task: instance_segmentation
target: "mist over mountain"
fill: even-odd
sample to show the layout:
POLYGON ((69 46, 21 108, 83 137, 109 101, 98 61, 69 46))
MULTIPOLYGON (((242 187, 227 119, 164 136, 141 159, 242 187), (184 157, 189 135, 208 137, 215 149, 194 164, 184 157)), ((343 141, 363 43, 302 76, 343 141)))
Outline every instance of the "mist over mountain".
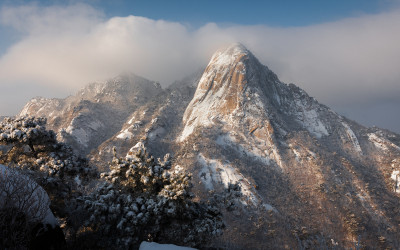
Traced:
POLYGON ((319 248, 328 247, 351 248, 357 242, 366 247, 379 248, 400 248, 400 227, 400 188, 397 180, 400 167, 400 136, 393 132, 375 127, 371 128, 365 127, 339 114, 316 100, 296 85, 283 83, 274 72, 264 65, 242 44, 236 43, 216 51, 205 69, 164 88, 158 83, 132 74, 122 75, 103 83, 91 83, 74 95, 64 99, 35 98, 26 104, 18 116, 47 116, 49 127, 55 130, 59 139, 69 143, 79 152, 88 156, 102 171, 108 168, 106 162, 112 159, 114 146, 119 155, 127 155, 137 143, 143 143, 155 157, 169 152, 173 155, 175 163, 193 174, 196 197, 203 198, 209 196, 210 192, 218 192, 229 184, 239 182, 243 196, 241 208, 226 217, 227 228, 223 238, 217 240, 215 244, 231 243, 240 249, 261 248, 319 248))
MULTIPOLYGON (((15 115, 32 96, 63 97, 73 94, 89 82, 96 81, 101 82, 122 72, 127 71, 158 82, 164 87, 205 65, 216 49, 239 40, 255 53, 260 61, 278 74, 281 80, 294 83, 336 111, 367 126, 377 125, 399 133, 400 119, 392 114, 400 105, 400 94, 398 86, 399 73, 398 69, 400 54, 399 46, 400 38, 397 28, 400 24, 398 4, 393 7, 363 14, 356 12, 346 18, 328 19, 323 23, 317 23, 304 26, 270 26, 266 24, 255 25, 210 23, 205 22, 199 26, 191 26, 185 22, 145 16, 127 14, 119 16, 112 15, 108 16, 100 9, 96 9, 93 2, 72 1, 64 4, 60 2, 43 4, 26 1, 15 3, 8 1, 0 4, 0 31, 3 37, 0 48, 0 114, 5 115, 15 115)), ((278 15, 276 10, 273 14, 285 19, 294 21, 293 15, 278 15)), ((248 4, 246 8, 257 8, 258 4, 248 4)), ((305 5, 294 3, 303 9, 305 5)), ((202 3, 201 8, 211 4, 202 3)), ((315 5, 323 5, 328 3, 315 3, 315 5)), ((269 18, 264 14, 260 19, 269 18)), ((304 8, 309 12, 313 8, 304 8)), ((300 10, 295 15, 302 15, 300 10)))

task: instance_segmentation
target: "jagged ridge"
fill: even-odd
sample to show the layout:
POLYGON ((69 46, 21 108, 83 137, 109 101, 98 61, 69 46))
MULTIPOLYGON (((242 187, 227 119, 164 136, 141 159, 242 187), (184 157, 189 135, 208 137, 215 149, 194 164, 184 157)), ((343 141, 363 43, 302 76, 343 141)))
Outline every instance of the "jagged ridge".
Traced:
MULTIPOLYGON (((218 191, 223 185, 227 186, 230 182, 239 181, 242 187, 244 208, 238 212, 240 216, 230 216, 227 234, 237 238, 236 226, 242 233, 255 232, 236 243, 243 248, 275 248, 287 245, 291 247, 317 247, 332 246, 336 242, 342 247, 352 247, 358 236, 365 245, 377 248, 388 247, 398 248, 400 235, 398 211, 400 206, 398 194, 399 186, 390 178, 400 171, 400 136, 388 131, 366 128, 338 114, 318 102, 304 91, 295 85, 282 83, 274 73, 258 61, 253 54, 240 44, 234 44, 215 53, 201 77, 176 83, 166 90, 144 91, 139 95, 126 98, 111 98, 119 85, 111 85, 105 93, 102 84, 96 84, 86 90, 93 94, 81 100, 81 93, 69 99, 31 102, 20 115, 43 115, 48 117, 51 126, 70 135, 69 126, 86 131, 90 138, 98 138, 96 142, 87 139, 88 148, 92 148, 91 156, 101 162, 111 156, 111 147, 116 145, 119 154, 125 154, 139 141, 149 147, 153 155, 162 155, 169 151, 174 154, 176 161, 194 175, 198 197, 206 196, 210 190, 218 191), (107 128, 107 136, 98 136, 105 131, 96 126, 97 117, 107 128), (59 120, 52 118, 55 113, 65 115, 70 118, 59 120), (253 223, 258 226, 242 227, 253 223)), ((142 81, 152 89, 153 81, 142 81)), ((83 137, 76 133, 76 144, 83 137)))

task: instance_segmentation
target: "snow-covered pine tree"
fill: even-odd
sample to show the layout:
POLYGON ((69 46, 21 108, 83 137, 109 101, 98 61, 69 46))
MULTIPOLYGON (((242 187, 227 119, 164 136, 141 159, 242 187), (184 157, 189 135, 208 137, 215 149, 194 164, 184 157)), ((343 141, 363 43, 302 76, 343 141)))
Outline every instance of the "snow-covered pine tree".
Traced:
POLYGON ((84 225, 98 234, 98 244, 104 247, 127 248, 138 245, 141 241, 146 240, 190 246, 198 246, 206 241, 211 237, 221 234, 223 226, 222 216, 219 210, 211 204, 193 201, 193 195, 190 191, 191 187, 191 175, 185 173, 178 169, 171 171, 171 163, 169 155, 165 156, 163 160, 159 159, 157 161, 147 153, 145 147, 141 146, 131 156, 124 158, 114 158, 110 165, 110 172, 101 174, 103 182, 94 192, 81 199, 90 215, 84 225))
MULTIPOLYGON (((58 218, 66 219, 72 216, 72 211, 77 211, 76 206, 72 209, 66 205, 76 204, 75 200, 77 196, 80 196, 80 186, 85 185, 92 177, 97 176, 96 170, 89 166, 87 159, 76 155, 70 146, 57 141, 55 132, 46 129, 46 118, 24 117, 21 118, 7 118, 0 123, 0 163, 9 167, 17 169, 23 174, 29 176, 37 182, 48 194, 50 198, 52 211, 58 218)), ((79 227, 69 222, 66 226, 75 227, 79 227)))
POLYGON ((25 117, 20 118, 6 118, 0 125, 0 163, 10 167, 17 166, 25 170, 29 170, 37 172, 42 172, 49 182, 56 178, 62 179, 69 177, 76 178, 77 174, 82 178, 95 173, 94 169, 89 167, 87 160, 74 154, 71 147, 63 143, 57 141, 54 131, 46 129, 46 118, 25 117))

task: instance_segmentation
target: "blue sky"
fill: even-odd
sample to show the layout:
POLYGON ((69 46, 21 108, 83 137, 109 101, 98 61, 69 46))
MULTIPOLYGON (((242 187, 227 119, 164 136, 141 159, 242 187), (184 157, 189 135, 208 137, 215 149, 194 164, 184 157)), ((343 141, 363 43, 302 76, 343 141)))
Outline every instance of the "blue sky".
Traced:
POLYGON ((48 97, 64 97, 75 92, 89 82, 103 80, 124 71, 130 71, 150 79, 160 81, 164 86, 206 65, 213 51, 232 42, 242 42, 266 65, 272 69, 286 83, 292 82, 303 88, 311 95, 340 113, 369 126, 376 125, 400 132, 400 73, 398 69, 400 62, 400 0, 296 1, 189 1, 128 1, 116 0, 112 1, 94 0, 47 1, 0 0, 0 115, 11 115, 17 113, 30 98, 38 95, 48 97))
MULTIPOLYGON (((19 6, 23 5, 36 4, 40 6, 50 6, 55 5, 66 6, 77 3, 85 3, 92 6, 102 12, 106 18, 111 18, 117 16, 128 16, 130 15, 141 16, 156 20, 159 19, 170 21, 183 23, 189 27, 196 28, 208 23, 213 22, 223 25, 230 25, 234 24, 245 25, 267 25, 273 27, 293 27, 304 26, 334 21, 349 17, 353 17, 368 14, 374 14, 388 10, 399 5, 399 1, 393 0, 331 0, 327 1, 315 0, 307 0, 303 1, 295 0, 284 0, 280 1, 272 0, 249 0, 245 1, 241 0, 168 0, 111 0, 68 0, 40 0, 36 1, 18 0, 2 0, 0 6, 19 6)), ((8 27, 0 25, 0 30, 1 34, 5 34, 0 41, 0 55, 12 44, 19 39, 22 35, 8 27)))
POLYGON ((41 6, 60 5, 68 5, 76 3, 86 3, 104 12, 106 17, 136 15, 154 19, 163 19, 169 21, 173 21, 186 23, 195 27, 211 22, 222 23, 230 23, 248 25, 253 25, 262 24, 270 26, 288 27, 289 26, 302 26, 325 22, 335 21, 342 18, 367 14, 372 14, 387 10, 398 5, 398 1, 394 0, 328 0, 324 1, 318 0, 284 0, 280 1, 272 0, 249 0, 245 1, 241 0, 201 0, 147 0, 112 0, 90 0, 80 1, 72 0, 68 1, 54 0, 28 1, 22 0, 3 0, 1 5, 20 5, 36 3, 41 6))
POLYGON ((167 1, 163 0, 153 1, 125 1, 117 0, 115 1, 86 1, 97 7, 104 10, 107 16, 125 16, 133 14, 154 19, 163 19, 171 21, 185 22, 195 26, 204 24, 210 22, 243 24, 247 25, 262 24, 284 27, 287 26, 300 26, 323 22, 331 21, 345 17, 357 15, 365 13, 377 13, 383 9, 391 7, 391 3, 385 1, 367 0, 332 1, 310 0, 300 1, 296 0, 270 1, 239 1, 235 0, 225 1, 218 0, 210 1, 197 1, 193 0, 167 1))

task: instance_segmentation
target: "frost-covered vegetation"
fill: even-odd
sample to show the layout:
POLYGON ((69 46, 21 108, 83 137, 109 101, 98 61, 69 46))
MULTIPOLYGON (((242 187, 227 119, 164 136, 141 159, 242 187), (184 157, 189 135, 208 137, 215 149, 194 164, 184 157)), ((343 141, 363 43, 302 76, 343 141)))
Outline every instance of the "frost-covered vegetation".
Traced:
POLYGON ((55 133, 51 130, 46 129, 46 118, 25 117, 16 119, 8 118, 0 124, 0 128, 1 162, 27 170, 35 171, 43 173, 42 177, 48 182, 52 182, 58 179, 63 179, 69 176, 75 176, 79 174, 82 178, 91 175, 95 172, 88 164, 86 159, 80 157, 73 153, 72 148, 65 144, 57 141, 55 133))
POLYGON ((103 236, 98 243, 102 246, 115 246, 123 248, 139 244, 142 240, 147 240, 197 246, 207 241, 210 237, 220 235, 223 227, 222 217, 217 207, 210 204, 192 201, 193 195, 190 191, 192 186, 190 182, 192 176, 180 171, 169 171, 171 167, 170 156, 166 155, 163 160, 159 159, 157 161, 147 153, 145 148, 141 147, 131 157, 123 158, 114 157, 110 165, 110 172, 100 175, 103 181, 96 190, 87 196, 83 197, 82 202, 91 215, 85 222, 85 226, 89 227, 103 236))
MULTIPOLYGON (((120 249, 137 248, 142 241, 146 240, 190 246, 201 246, 211 238, 220 235, 224 226, 220 210, 221 206, 215 206, 219 202, 226 205, 231 210, 235 203, 226 199, 235 196, 229 191, 226 196, 216 196, 205 202, 195 201, 192 191, 191 176, 178 167, 172 170, 170 155, 166 155, 162 160, 149 155, 143 145, 126 157, 118 158, 114 153, 114 159, 109 163, 110 171, 99 176, 94 168, 90 166, 87 160, 74 154, 72 148, 65 144, 57 141, 55 133, 46 129, 46 119, 40 118, 25 117, 16 119, 9 118, 0 123, 0 164, 4 164, 11 171, 17 171, 22 176, 31 176, 26 179, 38 184, 30 186, 46 191, 50 199, 50 207, 62 226, 69 248, 115 248, 120 249)), ((17 220, 6 220, 9 210, 15 209, 15 205, 1 203, 2 226, 10 232, 15 225, 21 222, 19 215, 24 223, 37 215, 28 209, 18 207, 17 220)), ((31 227, 26 227, 15 236, 27 246, 33 241, 27 236, 32 234, 35 223, 47 224, 46 216, 47 210, 42 208, 45 214, 29 221, 31 227)), ((11 184, 11 179, 3 176, 0 193, 7 193, 11 184)), ((37 207, 49 208, 49 203, 38 198, 37 207)), ((29 195, 15 193, 14 199, 27 200, 29 195)), ((3 242, 0 248, 19 247, 18 245, 7 245, 3 242)), ((231 191, 241 191, 236 187, 230 186, 231 191)), ((57 223, 52 225, 58 227, 57 223)))
POLYGON ((65 203, 72 199, 74 199, 80 186, 89 182, 97 173, 95 169, 89 166, 88 161, 84 158, 77 156, 73 151, 71 147, 63 143, 57 141, 56 136, 54 132, 46 129, 46 119, 42 118, 25 117, 16 119, 9 118, 0 123, 0 163, 12 168, 16 168, 32 178, 47 191, 57 211, 53 211, 63 217, 67 212, 64 207, 65 203))
MULTIPOLYGON (((78 226, 71 223, 64 223, 75 211, 69 207, 80 194, 81 185, 87 184, 91 179, 97 175, 95 169, 90 167, 87 160, 74 154, 72 148, 65 144, 57 141, 55 133, 46 129, 46 118, 23 117, 15 119, 7 118, 0 124, 0 163, 8 167, 4 174, 19 173, 11 176, 2 176, 7 180, 1 187, 1 192, 11 194, 11 201, 1 205, 1 209, 14 210, 21 215, 18 220, 20 224, 21 218, 29 224, 27 235, 36 234, 35 238, 23 239, 31 246, 40 237, 46 237, 61 238, 61 244, 65 242, 58 224, 53 221, 51 223, 47 220, 33 219, 31 209, 39 210, 35 207, 50 207, 46 202, 50 202, 50 206, 53 212, 65 228, 78 226), (33 196, 37 196, 37 204, 32 202, 33 196), (43 197, 49 197, 50 201, 38 197, 43 197), (19 181, 14 181, 17 175, 19 181), (54 237, 55 231, 58 236, 54 237), (16 185, 21 183, 26 185, 16 185)), ((6 223, 18 223, 14 219, 2 224, 6 228, 6 223)), ((53 247, 59 245, 59 243, 52 243, 53 247)), ((21 247, 11 245, 10 247, 21 247)))

